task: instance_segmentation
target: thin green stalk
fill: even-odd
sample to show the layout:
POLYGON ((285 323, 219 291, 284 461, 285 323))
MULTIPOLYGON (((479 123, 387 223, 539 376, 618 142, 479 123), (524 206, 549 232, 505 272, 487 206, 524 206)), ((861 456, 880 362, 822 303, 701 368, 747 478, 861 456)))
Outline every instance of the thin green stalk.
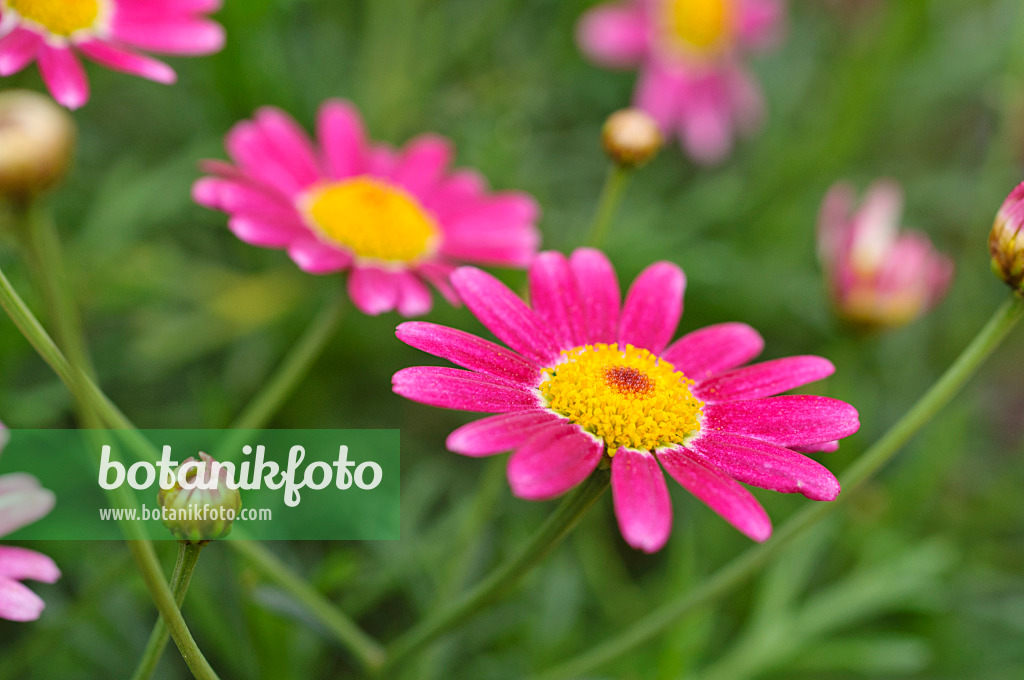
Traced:
MULTIPOLYGON (((839 506, 839 501, 809 505, 788 520, 774 535, 770 542, 752 547, 719 570, 695 590, 670 600, 643 618, 567 662, 534 676, 534 680, 566 680, 582 676, 649 641, 691 612, 730 592, 750 578, 779 551, 839 506)), ((871 447, 841 477, 843 491, 840 500, 844 501, 883 466, 954 397, 1024 315, 1024 298, 1014 296, 999 307, 989 321, 956 360, 927 392, 871 447)))
POLYGON ((329 303, 315 318, 292 348, 258 395, 252 399, 229 428, 235 430, 258 429, 265 425, 290 395, 312 366, 336 331, 346 308, 346 298, 340 295, 336 300, 329 303))
POLYGON ((305 606, 355 657, 365 670, 374 671, 383 664, 385 655, 384 649, 306 582, 291 571, 277 557, 258 542, 245 540, 232 540, 227 543, 248 562, 250 566, 289 593, 305 606))
POLYGON ((471 617, 486 605, 500 598, 519 582, 532 568, 536 566, 566 537, 609 486, 610 474, 600 469, 564 500, 538 531, 519 555, 494 571, 464 596, 416 626, 390 646, 386 662, 380 671, 380 677, 392 677, 396 669, 434 640, 471 617))
MULTIPOLYGON (((183 603, 203 546, 181 542, 179 546, 177 561, 171 579, 171 589, 176 605, 180 609, 183 603)), ((169 630, 161 617, 155 624, 142 657, 136 670, 130 680, 148 680, 155 670, 163 654, 169 639, 169 630)))
MULTIPOLYGON (((252 562, 254 567, 260 570, 298 600, 305 603, 312 614, 336 635, 337 639, 359 657, 360 652, 350 647, 351 641, 358 636, 344 634, 345 629, 356 626, 342 613, 280 563, 278 569, 263 570, 260 563, 275 558, 259 544, 233 540, 226 543, 252 562)), ((75 376, 67 360, 0 269, 0 304, 40 355, 70 389, 74 390, 75 376)), ((84 391, 99 415, 110 427, 119 429, 129 445, 141 459, 152 462, 158 459, 156 449, 92 381, 86 378, 84 391)), ((241 532, 236 528, 236 537, 241 532)))
POLYGON ((600 247, 604 242, 610 230, 611 225, 622 198, 631 170, 620 165, 614 163, 609 170, 599 198, 598 206, 591 226, 587 243, 592 247, 600 247))

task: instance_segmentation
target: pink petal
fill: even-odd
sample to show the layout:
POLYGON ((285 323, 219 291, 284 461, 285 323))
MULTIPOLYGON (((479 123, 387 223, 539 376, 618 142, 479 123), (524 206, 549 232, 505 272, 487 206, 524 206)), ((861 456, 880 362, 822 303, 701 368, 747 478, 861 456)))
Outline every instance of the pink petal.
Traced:
POLYGON ((481 372, 531 387, 536 387, 540 381, 540 368, 514 352, 464 331, 426 322, 404 322, 397 327, 396 334, 401 341, 413 347, 450 361, 462 367, 481 372))
POLYGON ((173 84, 177 78, 173 69, 163 62, 112 45, 98 40, 88 40, 77 44, 78 49, 89 58, 111 69, 135 75, 164 84, 173 84))
POLYGON ((688 455, 686 449, 658 451, 658 457, 665 469, 676 481, 737 529, 755 541, 762 542, 770 537, 772 530, 770 519, 758 501, 741 485, 726 475, 695 460, 688 455))
POLYGON ((609 344, 616 342, 621 298, 617 275, 608 258, 599 249, 581 248, 573 252, 570 258, 570 264, 581 299, 582 309, 588 328, 587 342, 609 344))
POLYGON ((289 115, 278 109, 271 107, 264 107, 257 111, 254 122, 262 132, 267 145, 274 150, 273 156, 285 167, 301 186, 308 186, 317 182, 321 174, 316 158, 316 153, 306 133, 289 115))
POLYGON ((424 315, 432 308, 433 301, 429 288, 415 275, 408 271, 397 274, 398 292, 398 299, 397 312, 406 318, 424 315))
POLYGON ((34 621, 40 617, 45 607, 43 600, 25 586, 16 581, 0 577, 0 619, 21 622, 34 621))
POLYGON ((515 496, 529 500, 545 500, 561 495, 584 480, 595 470, 603 455, 604 449, 603 444, 584 432, 577 426, 566 422, 556 427, 545 428, 529 440, 510 457, 507 470, 509 482, 515 496))
POLYGON ((856 193, 854 188, 849 182, 839 182, 831 186, 823 201, 819 212, 817 229, 818 233, 818 245, 819 255, 827 267, 835 267, 846 242, 848 228, 856 199, 856 193))
POLYGON ((5 546, 0 546, 0 579, 5 578, 17 580, 23 580, 27 579, 47 583, 54 583, 60 578, 61 572, 50 558, 42 554, 22 548, 5 546))
POLYGON ((622 535, 630 546, 651 553, 660 550, 667 541, 671 531, 672 517, 671 502, 663 474, 654 456, 649 452, 620 448, 612 459, 612 469, 611 482, 615 512, 622 535))
POLYGON ((477 412, 502 413, 538 408, 538 397, 521 386, 484 374, 444 367, 424 367, 403 368, 393 376, 393 389, 395 393, 415 401, 436 407, 477 412))
POLYGON ((828 377, 834 373, 836 367, 829 361, 817 356, 799 356, 769 361, 726 372, 696 385, 693 391, 694 396, 708 403, 714 403, 735 400, 749 400, 776 395, 794 388, 828 377))
POLYGON ((43 42, 42 36, 35 32, 23 28, 17 27, 9 34, 0 39, 0 76, 9 76, 21 70, 35 59, 43 42))
POLYGON ((296 240, 288 246, 288 254, 292 259, 303 271, 313 274, 326 274, 344 270, 350 266, 352 262, 351 254, 310 235, 296 240))
POLYGON ((542 320, 507 287, 491 275, 473 267, 461 267, 452 274, 451 281, 458 294, 481 323, 511 348, 528 358, 542 365, 549 363, 558 356, 560 348, 557 340, 542 320))
POLYGON ((487 181, 478 171, 461 169, 451 173, 447 178, 443 178, 440 184, 432 194, 423 200, 424 206, 438 214, 442 222, 451 212, 460 213, 467 204, 479 202, 487 190, 487 181))
POLYGON ((773 397, 749 401, 740 401, 705 405, 702 431, 708 434, 727 433, 741 434, 782 446, 804 446, 841 439, 855 433, 859 428, 859 418, 856 409, 844 402, 826 397, 807 395, 773 397))
POLYGON ((204 177, 194 183, 192 189, 193 199, 198 203, 207 207, 225 212, 241 214, 254 219, 269 219, 275 222, 291 221, 297 223, 300 218, 294 206, 278 192, 257 187, 238 180, 224 179, 217 177, 204 177))
POLYGON ((535 254, 540 241, 540 235, 535 225, 539 214, 539 206, 531 196, 516 192, 503 192, 483 199, 469 202, 467 206, 458 211, 444 210, 445 206, 439 206, 445 216, 441 224, 446 236, 441 252, 451 258, 475 261, 489 264, 520 267, 528 265, 535 254))
POLYGON ((422 200, 430 195, 438 185, 453 157, 454 153, 451 143, 438 135, 425 134, 416 138, 409 143, 399 158, 398 165, 392 178, 395 183, 401 185, 409 192, 422 200))
POLYGON ((345 101, 331 100, 321 105, 317 123, 318 136, 328 174, 335 179, 342 179, 361 174, 365 169, 365 159, 367 151, 367 145, 361 117, 355 107, 345 101))
POLYGON ((40 487, 31 475, 14 474, 0 477, 0 537, 7 535, 46 516, 54 506, 55 500, 53 493, 40 487))
POLYGON ((356 307, 365 314, 373 316, 393 310, 398 304, 398 279, 396 274, 374 267, 368 267, 356 266, 351 272, 348 279, 348 292, 356 307))
POLYGON ((459 307, 462 303, 451 284, 450 279, 451 274, 454 270, 454 266, 438 261, 429 261, 420 265, 417 269, 417 273, 441 293, 444 298, 453 306, 459 307))
POLYGON ((724 370, 739 366, 760 354, 764 346, 764 341, 758 332, 748 325, 739 323, 724 323, 706 327, 683 336, 666 349, 662 354, 662 358, 673 364, 675 368, 694 380, 701 381, 724 370))
POLYGON ((171 54, 192 55, 210 54, 218 51, 223 47, 225 40, 224 28, 214 21, 196 17, 169 17, 163 16, 150 18, 115 12, 111 32, 115 38, 132 46, 149 51, 171 54))
POLYGON ((663 133, 670 136, 677 130, 677 122, 680 118, 681 105, 686 87, 686 76, 677 70, 665 67, 656 61, 649 61, 641 72, 634 97, 634 105, 651 115, 657 122, 663 133))
POLYGON ((84 70, 78 59, 70 48, 45 45, 40 49, 38 57, 40 70, 44 81, 57 102, 71 109, 77 109, 86 103, 89 97, 89 89, 84 70))
POLYGON ((838 441, 832 441, 806 446, 801 446, 787 447, 799 453, 829 453, 837 451, 840 445, 838 441))
POLYGON ((227 135, 225 142, 228 153, 237 164, 259 181, 293 199, 309 187, 308 176, 296 171, 296 167, 288 157, 288 152, 279 150, 276 143, 267 137, 261 127, 252 121, 244 121, 235 125, 227 135))
POLYGON ((609 67, 624 67, 633 65, 643 59, 648 47, 647 22, 642 5, 639 3, 602 4, 584 14, 577 27, 577 41, 582 51, 595 62, 609 67))
POLYGON ((778 0, 744 0, 741 4, 742 10, 739 17, 739 33, 742 41, 751 47, 758 49, 766 49, 778 43, 781 37, 785 16, 785 6, 778 0))
POLYGON ((696 438, 686 446, 691 454, 710 468, 718 469, 739 481, 751 485, 784 493, 800 493, 812 500, 825 501, 835 500, 840 491, 839 482, 831 472, 815 461, 791 450, 747 437, 725 434, 712 434, 696 438))
POLYGON ((446 446, 452 452, 474 457, 487 456, 511 450, 522 446, 526 441, 546 428, 560 428, 566 421, 545 409, 537 409, 496 415, 472 422, 453 431, 446 440, 446 446))
POLYGON ((674 333, 682 314, 685 277, 679 266, 669 262, 658 262, 645 269, 635 280, 627 294, 620 319, 619 344, 630 344, 639 348, 645 348, 656 354, 662 353, 674 333))
POLYGON ((731 150, 733 138, 733 114, 725 74, 714 74, 690 85, 683 114, 679 122, 679 131, 682 145, 693 159, 704 164, 715 164, 721 162, 731 150))
POLYGON ((296 221, 290 220, 258 219, 244 215, 235 215, 228 219, 228 228, 243 242, 262 247, 277 248, 287 247, 298 239, 306 237, 308 233, 306 229, 296 221))
POLYGON ((547 251, 539 254, 535 259, 529 270, 530 302, 537 315, 549 326, 559 339, 564 350, 585 344, 588 335, 580 293, 565 256, 554 251, 547 251))

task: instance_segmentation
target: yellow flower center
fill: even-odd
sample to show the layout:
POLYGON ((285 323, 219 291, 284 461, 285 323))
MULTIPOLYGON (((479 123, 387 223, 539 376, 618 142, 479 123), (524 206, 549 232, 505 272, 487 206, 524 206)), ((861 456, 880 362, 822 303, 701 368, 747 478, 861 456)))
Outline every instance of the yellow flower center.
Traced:
POLYGON ((100 12, 100 0, 7 0, 7 6, 25 18, 43 26, 52 34, 66 37, 77 31, 90 28, 95 24, 100 12))
POLYGON ((440 231, 433 219, 416 200, 402 189, 364 176, 317 187, 304 197, 305 212, 312 225, 328 238, 344 246, 360 258, 388 263, 408 263, 432 254, 440 242, 440 231))
POLYGON ((667 0, 667 23, 670 36, 688 48, 701 52, 711 52, 720 46, 731 34, 733 23, 733 0, 667 0))
POLYGON ((610 456, 620 447, 647 450, 683 442, 699 430, 703 403, 692 395, 689 387, 693 382, 667 362, 645 350, 627 345, 621 350, 617 344, 594 344, 563 351, 563 362, 546 369, 539 389, 551 409, 605 441, 610 456))

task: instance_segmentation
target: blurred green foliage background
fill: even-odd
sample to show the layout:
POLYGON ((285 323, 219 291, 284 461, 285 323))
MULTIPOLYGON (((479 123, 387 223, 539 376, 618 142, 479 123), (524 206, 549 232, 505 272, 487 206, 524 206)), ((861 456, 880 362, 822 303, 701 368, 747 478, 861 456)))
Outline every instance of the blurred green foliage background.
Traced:
MULTIPOLYGON (((585 62, 573 43, 574 22, 592 2, 581 0, 231 0, 217 17, 228 29, 228 48, 211 58, 172 60, 181 82, 170 88, 89 67, 94 99, 79 113, 80 139, 75 170, 53 200, 102 385, 138 425, 146 427, 224 427, 256 391, 317 310, 339 293, 341 278, 304 276, 283 253, 249 247, 230 236, 223 216, 195 206, 188 195, 200 158, 223 157, 222 136, 261 104, 281 106, 309 128, 323 98, 345 96, 361 107, 373 136, 396 144, 425 129, 454 139, 460 165, 478 167, 496 187, 524 189, 540 199, 545 246, 566 251, 582 243, 606 167, 597 139, 604 116, 629 102, 634 74, 603 71, 585 62)), ((764 358, 813 352, 833 359, 839 371, 817 391, 857 405, 864 428, 822 461, 838 473, 904 411, 958 353, 1007 293, 989 272, 985 236, 1001 200, 1024 174, 1024 13, 1019 0, 793 0, 788 37, 780 49, 753 62, 771 105, 766 128, 718 169, 697 169, 672 145, 632 183, 607 248, 625 282, 656 258, 677 261, 690 278, 682 330, 738 319, 756 326, 768 341, 764 358), (813 249, 818 204, 831 182, 846 177, 862 187, 878 176, 894 177, 907 189, 907 224, 926 230, 958 263, 951 295, 927 318, 885 336, 859 337, 833 320, 813 249)), ((1024 676, 1024 338, 1019 329, 965 392, 872 483, 750 585, 591 676, 626 680, 782 678, 1020 678, 1024 676)), ((273 422, 278 427, 401 427, 403 442, 403 538, 400 542, 279 544, 270 547, 375 635, 386 641, 516 550, 554 507, 513 499, 503 480, 503 461, 469 460, 444 451, 444 435, 470 417, 415 405, 391 394, 390 375, 405 366, 432 361, 394 339, 395 315, 369 319, 352 311, 309 377, 273 422)), ((408 678, 513 679, 559 662, 623 627, 673 594, 684 592, 748 545, 748 541, 673 484, 676 526, 668 548, 651 557, 628 550, 618 535, 607 497, 572 537, 510 597, 411 665, 408 678)), ((53 556, 66 574, 57 585, 36 587, 49 604, 42 621, 25 626, 0 622, 0 678, 126 678, 140 655, 156 613, 123 545, 69 543, 33 545, 53 556)), ((276 680, 352 677, 354 663, 293 601, 249 572, 234 554, 213 545, 203 555, 185 611, 196 639, 222 677, 276 680)), ((0 322, 0 418, 13 427, 71 426, 70 396, 7 320, 0 322)), ((21 290, 30 291, 29 275, 9 238, 0 242, 0 262, 21 290)), ((757 491, 777 525, 808 500, 757 491)), ((439 303, 430 320, 481 331, 469 312, 439 303)), ((172 645, 158 677, 189 677, 172 645)), ((42 89, 35 70, 0 82, 0 86, 42 89)), ((161 545, 163 563, 171 567, 173 546, 161 545)), ((506 281, 522 286, 524 274, 508 271, 506 281)))

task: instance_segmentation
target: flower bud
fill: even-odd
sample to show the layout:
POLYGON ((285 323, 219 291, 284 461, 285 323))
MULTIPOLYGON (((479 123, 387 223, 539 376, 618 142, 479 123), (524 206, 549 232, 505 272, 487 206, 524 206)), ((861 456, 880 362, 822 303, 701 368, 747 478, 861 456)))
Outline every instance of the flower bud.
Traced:
POLYGON ((74 144, 75 129, 72 117, 48 97, 29 91, 14 90, 0 93, 0 196, 23 199, 47 189, 63 177, 70 163, 74 144))
POLYGON ((989 247, 992 258, 992 266, 994 273, 1020 294, 1024 294, 1024 182, 1015 188, 1001 206, 989 235, 989 247))
POLYGON ((200 461, 190 458, 183 462, 182 466, 191 465, 185 474, 184 482, 193 488, 183 488, 178 478, 170 490, 160 489, 158 500, 163 512, 162 521, 178 541, 199 544, 226 537, 230 532, 232 523, 241 509, 241 498, 238 490, 227 488, 227 470, 206 453, 200 453, 200 461))
POLYGON ((608 118, 602 129, 602 143, 606 152, 615 163, 624 168, 634 168, 644 165, 657 154, 663 143, 663 138, 657 122, 647 113, 639 109, 630 108, 615 112, 608 118))

